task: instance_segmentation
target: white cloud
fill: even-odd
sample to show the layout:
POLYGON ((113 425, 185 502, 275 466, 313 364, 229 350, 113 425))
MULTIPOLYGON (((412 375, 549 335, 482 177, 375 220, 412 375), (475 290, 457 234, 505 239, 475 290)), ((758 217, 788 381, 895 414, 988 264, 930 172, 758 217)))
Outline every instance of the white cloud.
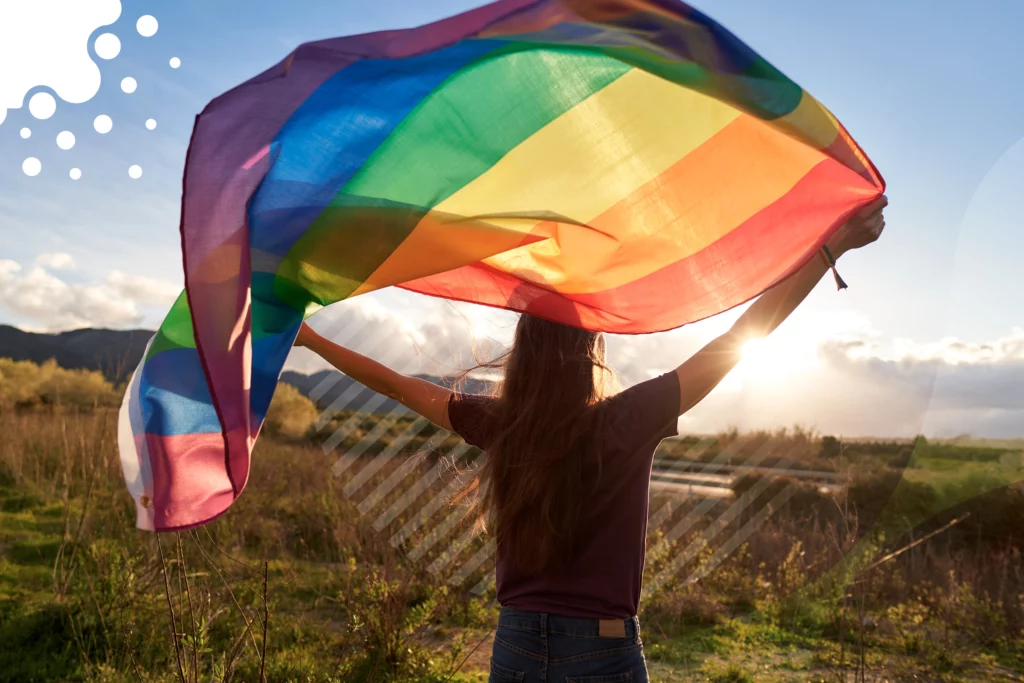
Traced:
POLYGON ((22 108, 26 93, 38 86, 50 87, 63 100, 73 103, 89 101, 98 91, 101 79, 99 69, 89 54, 89 37, 98 27, 113 23, 121 14, 120 0, 33 0, 29 2, 0 2, 0 71, 4 76, 0 81, 0 124, 6 117, 7 109, 22 108))
POLYGON ((732 392, 716 390, 682 421, 691 431, 712 432, 734 425, 742 429, 774 428, 781 425, 802 424, 824 432, 848 436, 911 436, 918 433, 947 437, 966 433, 1003 439, 1024 435, 1024 396, 1019 389, 1024 380, 1024 332, 1017 327, 1003 338, 977 343, 953 339, 930 342, 899 340, 888 346, 881 344, 875 331, 869 336, 817 340, 814 365, 793 368, 784 357, 759 359, 759 366, 745 373, 742 364, 726 382, 737 380, 732 392), (775 361, 785 370, 773 371, 775 361))
POLYGON ((181 291, 181 287, 141 276, 128 275, 116 270, 110 272, 105 283, 124 298, 132 298, 143 303, 155 306, 170 306, 177 298, 181 291))
POLYGON ((42 325, 47 329, 54 330, 93 326, 100 327, 120 327, 137 324, 142 320, 132 300, 120 297, 116 291, 106 285, 70 285, 39 267, 34 267, 7 285, 0 296, 5 307, 42 325))
POLYGON ((4 259, 0 259, 0 288, 5 287, 13 281, 21 270, 21 265, 11 260, 4 259))
MULTIPOLYGON (((1024 384, 1024 329, 1016 327, 1006 337, 983 343, 969 343, 954 339, 945 339, 935 343, 915 344, 906 340, 899 340, 900 355, 894 357, 890 355, 866 356, 853 344, 830 344, 824 350, 832 367, 848 371, 855 371, 863 377, 887 387, 897 388, 904 394, 928 402, 931 408, 942 410, 955 408, 1024 410, 1024 394, 1018 388, 1024 384)), ((1020 429, 1024 432, 1024 420, 1020 429)))
POLYGON ((53 270, 70 270, 76 268, 76 264, 72 255, 64 252, 47 252, 39 255, 35 260, 35 264, 53 270))
POLYGON ((168 306, 178 294, 178 287, 143 277, 126 275, 117 271, 111 272, 103 282, 94 284, 68 283, 45 269, 43 264, 53 269, 73 267, 73 261, 68 254, 43 254, 36 261, 36 265, 27 270, 14 261, 0 259, 0 306, 27 321, 32 328, 53 331, 89 327, 116 328, 139 325, 145 318, 139 306, 168 306))
MULTIPOLYGON (((514 315, 480 310, 484 307, 452 303, 418 295, 390 291, 364 295, 332 306, 317 314, 311 321, 314 328, 327 337, 409 374, 449 375, 474 366, 474 347, 480 361, 500 352, 500 343, 495 343, 495 338, 507 336, 501 321, 504 314, 514 322, 514 315)), ((313 372, 329 366, 309 351, 298 349, 291 354, 286 368, 306 372, 313 372)))
POLYGON ((1007 337, 990 342, 967 342, 951 337, 930 343, 919 343, 912 340, 902 339, 895 340, 895 359, 919 362, 937 361, 951 365, 968 365, 1001 363, 1007 361, 1024 360, 1024 328, 1015 327, 1007 337))
MULTIPOLYGON (((953 436, 964 433, 996 437, 1015 437, 1024 434, 1024 396, 1019 389, 1024 383, 1024 331, 1015 327, 1007 336, 985 343, 970 343, 948 338, 934 343, 915 344, 904 340, 898 345, 899 354, 866 355, 852 344, 832 344, 823 349, 829 369, 843 378, 850 378, 860 383, 849 392, 851 404, 863 404, 862 396, 868 393, 878 397, 873 420, 891 430, 899 426, 897 416, 903 416, 902 434, 911 431, 910 427, 916 425, 917 431, 940 436, 953 436)), ((870 406, 862 405, 865 413, 870 406)))
MULTIPOLYGON (((734 370, 719 387, 681 420, 680 430, 691 433, 713 433, 733 426, 747 430, 799 424, 827 433, 851 437, 905 437, 920 433, 938 436, 953 436, 965 433, 993 437, 1020 437, 1024 430, 1024 331, 1016 327, 1003 337, 987 342, 968 342, 952 338, 931 342, 900 340, 888 341, 866 316, 853 310, 799 311, 734 370)), ((314 318, 314 326, 335 340, 404 372, 449 374, 474 365, 473 346, 491 346, 482 353, 486 358, 512 339, 516 315, 467 304, 455 304, 417 295, 390 291, 363 296, 328 308, 314 318)), ((609 335, 609 360, 626 386, 676 367, 731 324, 742 311, 737 311, 660 335, 609 335)), ((289 360, 288 368, 310 373, 328 366, 309 351, 297 350, 289 360)))

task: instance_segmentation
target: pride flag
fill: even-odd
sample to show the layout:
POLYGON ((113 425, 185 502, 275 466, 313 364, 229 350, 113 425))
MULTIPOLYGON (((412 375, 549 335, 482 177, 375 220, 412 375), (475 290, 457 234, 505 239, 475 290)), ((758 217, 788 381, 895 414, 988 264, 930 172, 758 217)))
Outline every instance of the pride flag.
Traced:
POLYGON ((831 112, 719 24, 676 0, 503 0, 426 26, 306 43, 270 69, 212 101, 197 118, 185 166, 181 227, 186 288, 153 339, 125 395, 120 431, 122 464, 142 529, 169 530, 204 524, 228 509, 247 483, 251 451, 303 316, 337 301, 388 286, 514 310, 617 334, 667 330, 726 310, 754 297, 808 261, 848 216, 883 192, 885 182, 831 112))

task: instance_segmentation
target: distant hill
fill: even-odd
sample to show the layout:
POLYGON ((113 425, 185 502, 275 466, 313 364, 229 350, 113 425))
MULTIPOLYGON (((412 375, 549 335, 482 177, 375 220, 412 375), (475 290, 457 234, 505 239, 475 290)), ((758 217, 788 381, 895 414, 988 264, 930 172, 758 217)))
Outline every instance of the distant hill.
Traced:
MULTIPOLYGON (((147 344, 154 332, 149 330, 136 330, 82 329, 54 334, 30 333, 8 325, 0 325, 0 357, 42 363, 52 358, 63 368, 98 370, 114 382, 126 379, 138 365, 147 344)), ((350 378, 335 370, 325 370, 309 375, 289 370, 282 374, 281 381, 293 385, 324 409, 339 400, 349 409, 361 407, 376 394, 350 378)), ((489 382, 470 378, 464 383, 463 390, 474 393, 487 391, 489 382)), ((388 412, 398 405, 392 399, 385 399, 373 408, 373 412, 388 412)), ((423 375, 422 378, 436 384, 444 383, 443 378, 423 375)))
POLYGON ((88 328, 53 334, 26 332, 8 325, 0 325, 0 357, 41 363, 53 358, 62 368, 97 370, 115 382, 125 379, 137 366, 148 342, 155 332, 148 330, 116 330, 88 328))

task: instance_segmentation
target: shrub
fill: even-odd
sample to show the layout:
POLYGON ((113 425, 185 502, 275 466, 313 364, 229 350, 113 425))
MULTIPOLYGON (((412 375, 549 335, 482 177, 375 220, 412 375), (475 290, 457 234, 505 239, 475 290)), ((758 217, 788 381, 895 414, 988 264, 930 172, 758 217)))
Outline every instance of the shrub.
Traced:
POLYGON ((69 370, 59 367, 53 359, 39 365, 30 361, 16 361, 6 358, 0 358, 0 410, 26 409, 40 406, 71 407, 82 409, 117 406, 120 400, 120 394, 100 372, 85 370, 69 370))
POLYGON ((842 444, 835 436, 824 436, 821 441, 821 449, 819 457, 826 459, 831 459, 839 457, 842 452, 842 444))
POLYGON ((300 439, 308 435, 318 412, 314 404, 293 386, 283 383, 279 383, 276 389, 264 423, 263 429, 265 433, 290 439, 300 439))

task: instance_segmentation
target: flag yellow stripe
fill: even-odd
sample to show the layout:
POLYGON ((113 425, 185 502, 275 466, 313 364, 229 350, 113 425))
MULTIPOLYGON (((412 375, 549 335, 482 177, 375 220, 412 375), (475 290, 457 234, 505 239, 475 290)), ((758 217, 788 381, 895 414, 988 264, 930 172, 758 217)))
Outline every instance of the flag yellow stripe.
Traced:
POLYGON ((575 226, 544 224, 558 237, 491 258, 488 263, 522 277, 564 293, 586 293, 616 288, 702 251, 787 194, 806 174, 826 157, 822 153, 770 128, 758 119, 743 115, 668 170, 590 222, 587 231, 575 226), (583 240, 593 239, 590 235, 608 234, 627 222, 631 227, 632 239, 616 242, 614 250, 586 252, 583 240))
MULTIPOLYGON (((615 288, 697 253, 785 194, 823 157, 823 152, 717 100, 636 69, 602 89, 522 142, 491 168, 434 209, 444 220, 428 215, 357 293, 423 276, 425 247, 443 238, 443 230, 456 230, 452 217, 463 217, 479 230, 498 228, 533 236, 533 243, 484 255, 481 250, 466 250, 465 258, 476 252, 492 267, 561 293, 585 293, 615 288)), ((458 230, 464 240, 473 231, 458 230)))
MULTIPOLYGON (((487 171, 434 208, 446 217, 462 216, 527 234, 553 214, 584 224, 654 178, 740 115, 738 111, 715 99, 674 84, 635 68, 571 109, 519 144, 487 171)), ((387 278, 374 274, 356 293, 373 290, 408 267, 414 269, 425 253, 414 232, 378 269, 387 272, 387 278)), ((426 218, 420 225, 432 232, 438 228, 439 221, 426 218)), ((629 239, 630 226, 626 223, 612 239, 629 239)), ((600 252, 610 247, 599 245, 607 239, 594 235, 593 240, 600 252)))

